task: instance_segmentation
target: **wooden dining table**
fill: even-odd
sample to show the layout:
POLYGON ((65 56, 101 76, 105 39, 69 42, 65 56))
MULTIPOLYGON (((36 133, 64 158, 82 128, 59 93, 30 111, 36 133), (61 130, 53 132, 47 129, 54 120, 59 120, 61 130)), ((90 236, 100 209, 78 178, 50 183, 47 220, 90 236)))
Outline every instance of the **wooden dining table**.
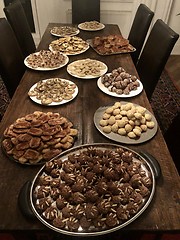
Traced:
MULTIPOLYGON (((0 132, 1 140, 5 129, 17 119, 35 111, 50 112, 57 112, 71 120, 78 131, 78 136, 73 146, 78 146, 83 144, 100 143, 115 143, 129 148, 136 151, 146 151, 155 157, 160 165, 161 175, 156 179, 154 196, 148 208, 134 221, 123 229, 116 231, 117 235, 119 231, 131 232, 136 231, 159 232, 164 232, 169 231, 176 232, 180 230, 180 200, 179 196, 180 184, 178 173, 159 127, 154 137, 144 142, 137 144, 125 144, 122 142, 113 141, 102 134, 97 129, 94 123, 94 114, 99 107, 103 106, 107 106, 117 101, 125 101, 140 105, 144 107, 152 113, 152 108, 144 90, 136 96, 129 98, 122 99, 108 95, 101 91, 97 85, 97 78, 91 79, 82 79, 74 77, 68 74, 66 66, 60 69, 49 71, 38 71, 27 68, 27 69, 16 91, 0 124, 0 132), (28 92, 32 85, 41 80, 58 77, 73 81, 78 87, 78 96, 71 101, 65 104, 54 106, 46 106, 35 103, 28 97, 28 92)), ((23 212, 18 201, 20 192, 26 182, 32 181, 41 166, 24 165, 16 162, 11 159, 0 149, 0 232, 13 231, 51 231, 36 218, 31 218, 23 212)), ((87 51, 81 54, 69 56, 69 63, 79 59, 91 58, 101 61, 108 66, 108 73, 121 66, 129 73, 138 77, 138 74, 129 53, 104 56, 100 55, 90 47, 87 51)), ((78 36, 85 40, 90 39, 96 36, 105 36, 111 34, 121 34, 118 26, 114 24, 107 24, 104 29, 97 31, 85 31, 81 30, 78 36)), ((50 42, 58 38, 50 34, 51 27, 64 25, 62 24, 50 23, 47 28, 41 40, 37 50, 48 49, 50 42)))

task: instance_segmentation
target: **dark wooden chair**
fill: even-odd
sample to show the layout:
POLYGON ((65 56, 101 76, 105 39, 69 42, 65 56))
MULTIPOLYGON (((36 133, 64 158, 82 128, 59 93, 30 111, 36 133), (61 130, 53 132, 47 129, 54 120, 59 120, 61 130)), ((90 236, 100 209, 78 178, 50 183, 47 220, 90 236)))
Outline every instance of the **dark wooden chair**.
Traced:
POLYGON ((36 48, 34 40, 32 36, 32 35, 29 24, 26 17, 23 7, 20 1, 19 0, 15 0, 3 9, 5 13, 6 17, 10 24, 14 32, 19 43, 21 49, 24 56, 25 57, 31 53, 35 52, 36 48))
POLYGON ((14 33, 10 25, 6 19, 4 18, 0 18, 0 32, 4 34, 0 34, 0 74, 6 87, 10 97, 12 97, 24 73, 26 68, 24 64, 24 58, 16 38, 14 33))
POLYGON ((174 46, 179 37, 179 35, 175 32, 165 23, 162 20, 158 19, 155 23, 149 35, 139 59, 136 67, 141 81, 146 92, 148 98, 150 99, 158 81, 167 61, 174 46))
POLYGON ((140 4, 135 15, 131 28, 129 34, 128 39, 131 45, 133 45, 136 49, 136 51, 131 54, 134 64, 136 65, 138 59, 144 43, 146 36, 154 14, 145 4, 140 4))
POLYGON ((96 20, 96 21, 100 22, 100 0, 72 0, 72 23, 74 24, 78 24, 87 21, 92 21, 96 20))

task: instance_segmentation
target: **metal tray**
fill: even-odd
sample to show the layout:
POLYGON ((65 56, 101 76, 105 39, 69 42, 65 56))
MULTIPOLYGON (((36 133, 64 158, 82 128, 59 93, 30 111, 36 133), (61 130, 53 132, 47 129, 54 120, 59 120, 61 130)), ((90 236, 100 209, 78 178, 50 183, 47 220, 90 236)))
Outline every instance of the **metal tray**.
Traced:
MULTIPOLYGON (((44 218, 43 214, 37 210, 36 205, 36 201, 37 199, 35 195, 35 190, 39 183, 39 179, 45 172, 45 164, 36 175, 32 183, 30 191, 30 201, 33 211, 36 216, 44 225, 53 230, 59 233, 74 236, 95 236, 107 234, 123 228, 131 223, 137 219, 145 210, 150 204, 155 192, 155 178, 157 177, 154 172, 154 168, 145 158, 145 157, 134 151, 126 147, 120 145, 103 143, 96 143, 92 144, 88 144, 75 147, 64 152, 58 156, 51 160, 51 162, 58 159, 62 159, 62 162, 67 161, 69 155, 75 154, 79 154, 90 149, 94 149, 98 151, 114 151, 118 148, 122 148, 124 151, 128 151, 133 154, 133 163, 136 162, 140 163, 141 168, 150 178, 152 183, 149 189, 149 195, 143 198, 142 204, 136 214, 135 214, 127 220, 123 222, 118 224, 114 227, 109 227, 104 229, 98 230, 90 227, 87 231, 80 226, 76 231, 72 231, 68 229, 55 227, 52 222, 44 218)), ((61 214, 60 211, 59 211, 58 215, 61 214)))

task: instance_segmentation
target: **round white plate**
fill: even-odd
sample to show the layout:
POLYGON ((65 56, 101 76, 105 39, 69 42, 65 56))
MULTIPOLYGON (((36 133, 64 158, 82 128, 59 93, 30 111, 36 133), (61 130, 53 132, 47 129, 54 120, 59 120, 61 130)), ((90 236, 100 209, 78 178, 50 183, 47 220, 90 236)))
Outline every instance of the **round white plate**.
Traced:
POLYGON ((97 62, 102 64, 104 67, 104 69, 99 71, 101 72, 97 75, 91 75, 81 76, 73 73, 70 69, 72 67, 78 63, 80 63, 86 60, 84 59, 82 60, 78 60, 71 63, 67 66, 67 71, 71 76, 82 79, 92 79, 97 78, 103 75, 107 72, 108 68, 107 65, 100 61, 96 60, 97 62))
MULTIPOLYGON (((64 63, 60 63, 59 66, 53 67, 54 68, 39 67, 35 68, 30 65, 27 60, 27 59, 29 56, 26 57, 24 61, 25 66, 31 69, 41 71, 45 71, 54 70, 64 67, 69 61, 69 60, 68 56, 63 53, 61 53, 65 58, 65 59, 64 63)), ((40 53, 38 52, 34 53, 32 53, 37 55, 40 53)))
POLYGON ((84 26, 86 24, 84 23, 80 23, 78 26, 79 29, 87 31, 97 31, 101 30, 105 28, 105 25, 101 23, 99 23, 99 27, 92 29, 93 28, 88 28, 84 26))
MULTIPOLYGON (((68 100, 63 100, 59 102, 53 102, 50 104, 44 105, 47 106, 54 106, 61 105, 73 100, 77 95, 78 93, 78 89, 77 85, 73 82, 69 80, 65 79, 61 79, 61 80, 66 81, 70 84, 75 84, 76 86, 75 90, 74 88, 75 92, 73 94, 73 98, 72 98, 68 100)), ((31 100, 41 105, 43 105, 41 102, 41 100, 37 99, 36 96, 28 96, 32 99, 31 100)), ((29 91, 35 90, 34 89, 37 85, 37 83, 35 84, 31 87, 29 91)), ((50 79, 46 79, 41 81, 45 82, 50 79)))
MULTIPOLYGON (((147 131, 142 133, 140 137, 141 138, 134 139, 130 138, 127 136, 123 136, 113 132, 107 133, 105 133, 102 129, 102 128, 99 123, 102 118, 103 115, 105 111, 109 106, 104 106, 97 109, 94 115, 94 123, 96 127, 99 131, 102 134, 109 139, 113 140, 120 143, 131 144, 137 144, 145 142, 149 140, 154 137, 155 133, 156 135, 158 125, 156 120, 152 113, 147 110, 145 111, 148 113, 152 116, 152 120, 155 124, 154 128, 152 129, 148 128, 147 131)), ((121 101, 121 104, 125 104, 129 102, 125 102, 121 101)), ((134 104, 135 106, 139 106, 140 105, 134 104)))
POLYGON ((77 55, 82 53, 88 50, 89 48, 89 44, 81 38, 76 36, 65 36, 64 38, 60 38, 51 42, 49 45, 49 50, 52 51, 58 51, 63 53, 67 55, 77 55), (80 49, 76 46, 80 45, 84 47, 80 49), (75 48, 74 50, 73 48, 73 43, 75 48), (73 50, 71 50, 67 49, 69 48, 73 50))
POLYGON ((74 36, 78 34, 79 34, 80 30, 78 29, 73 33, 69 34, 63 33, 65 34, 61 34, 53 33, 52 28, 50 32, 53 36, 59 37, 70 36, 74 36))
POLYGON ((130 91, 130 93, 128 94, 118 94, 114 92, 109 91, 107 87, 105 87, 103 83, 101 81, 101 77, 100 77, 97 82, 97 84, 100 90, 109 95, 114 97, 125 98, 133 97, 141 93, 143 89, 143 86, 140 80, 136 80, 139 82, 140 86, 135 90, 130 91))

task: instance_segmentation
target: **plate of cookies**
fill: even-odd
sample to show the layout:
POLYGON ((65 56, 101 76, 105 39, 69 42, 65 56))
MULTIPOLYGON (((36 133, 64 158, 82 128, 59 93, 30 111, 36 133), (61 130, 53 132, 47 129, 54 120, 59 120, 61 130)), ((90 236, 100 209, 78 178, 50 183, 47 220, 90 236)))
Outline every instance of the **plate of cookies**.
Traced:
POLYGON ((149 205, 153 197, 155 190, 155 179, 152 167, 142 156, 128 148, 115 144, 96 143, 77 146, 65 151, 61 155, 56 157, 45 164, 38 172, 33 180, 30 191, 30 202, 35 216, 47 227, 59 233, 74 236, 94 236, 106 234, 120 229, 126 226, 139 217, 149 205))
POLYGON ((77 55, 82 53, 88 50, 89 48, 89 44, 81 38, 76 36, 67 36, 60 38, 51 42, 49 46, 49 49, 52 51, 58 51, 63 53, 67 55, 77 55))
POLYGON ((73 62, 69 64, 68 64, 67 68, 67 72, 71 75, 77 78, 86 79, 90 79, 99 77, 106 73, 108 69, 107 65, 100 61, 93 59, 88 58, 86 59, 78 60, 73 62))
POLYGON ((141 93, 143 89, 143 86, 140 80, 135 76, 128 73, 121 67, 118 67, 120 68, 114 69, 111 73, 107 73, 103 75, 98 79, 97 84, 100 90, 107 94, 111 96, 125 98, 132 97, 137 95, 141 93))
POLYGON ((128 144, 138 144, 150 140, 156 134, 158 125, 156 120, 152 113, 145 108, 139 105, 128 102, 116 102, 113 104, 108 106, 104 106, 97 109, 94 115, 94 123, 96 127, 103 135, 112 140, 123 143, 128 144))
POLYGON ((35 70, 44 71, 55 70, 60 68, 64 66, 69 62, 69 57, 64 54, 57 51, 41 50, 38 52, 36 52, 31 54, 25 58, 24 63, 28 68, 35 70))
POLYGON ((73 145, 78 133, 77 129, 73 128, 73 123, 59 113, 55 113, 49 112, 46 113, 38 111, 34 112, 26 115, 18 119, 8 127, 5 130, 3 134, 3 139, 1 145, 4 152, 9 158, 21 164, 30 165, 36 165, 43 164, 47 161, 56 156, 65 150, 71 148, 73 145))
POLYGON ((80 33, 78 32, 80 32, 78 28, 70 26, 56 26, 52 28, 50 32, 53 36, 61 37, 68 36, 74 36, 78 34, 80 33))
POLYGON ((72 100, 77 96, 78 92, 78 88, 76 84, 69 80, 60 78, 50 78, 52 79, 48 79, 42 80, 35 84, 31 87, 28 93, 29 97, 35 102, 42 105, 50 106, 54 106, 64 104, 72 100))
POLYGON ((88 21, 78 24, 78 28, 82 30, 89 31, 97 31, 101 30, 105 28, 105 25, 97 21, 88 21))

